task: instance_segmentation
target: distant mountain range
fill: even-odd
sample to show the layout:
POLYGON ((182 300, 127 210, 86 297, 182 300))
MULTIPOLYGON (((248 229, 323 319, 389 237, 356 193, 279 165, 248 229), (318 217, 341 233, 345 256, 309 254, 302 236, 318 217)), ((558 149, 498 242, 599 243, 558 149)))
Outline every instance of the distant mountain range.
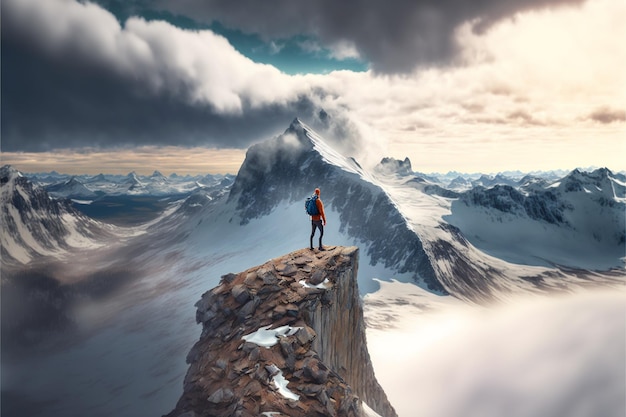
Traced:
MULTIPOLYGON (((231 174, 186 175, 182 176, 175 173, 166 176, 156 170, 150 175, 138 175, 134 171, 125 175, 101 173, 97 175, 71 175, 61 174, 55 171, 34 173, 21 173, 35 184, 44 187, 53 198, 91 199, 106 195, 157 195, 188 194, 198 189, 211 187, 231 185, 236 176, 231 174)), ((571 172, 561 170, 537 171, 526 173, 519 171, 510 171, 493 175, 474 173, 449 172, 445 174, 437 173, 426 174, 412 170, 411 163, 408 157, 401 161, 386 156, 373 171, 382 173, 391 171, 401 174, 412 174, 452 191, 465 191, 478 186, 488 188, 498 185, 507 185, 517 188, 526 186, 530 183, 540 181, 547 183, 554 182, 566 176, 571 172)), ((626 172, 610 173, 615 178, 622 182, 626 182, 626 172)), ((596 169, 588 169, 581 172, 591 172, 596 169)))
POLYGON ((148 176, 139 175, 134 172, 124 175, 99 174, 94 176, 86 175, 63 175, 53 171, 48 173, 22 174, 35 184, 43 188, 54 198, 65 198, 90 201, 105 196, 155 196, 188 195, 196 190, 204 188, 222 187, 231 184, 234 179, 233 175, 227 174, 187 176, 181 176, 174 174, 167 177, 157 171, 148 176))

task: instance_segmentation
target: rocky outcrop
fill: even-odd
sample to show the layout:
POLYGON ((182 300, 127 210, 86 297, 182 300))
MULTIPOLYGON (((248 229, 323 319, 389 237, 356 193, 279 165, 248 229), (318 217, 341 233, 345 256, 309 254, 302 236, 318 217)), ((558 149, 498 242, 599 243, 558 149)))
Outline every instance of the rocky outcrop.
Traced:
POLYGON ((184 391, 175 408, 167 417, 247 416, 364 416, 372 410, 384 417, 397 416, 375 377, 367 348, 362 308, 357 283, 358 247, 331 247, 324 251, 299 250, 240 273, 224 275, 219 286, 205 293, 197 304, 197 322, 204 324, 201 336, 188 355, 187 360, 190 366, 184 382, 184 391))

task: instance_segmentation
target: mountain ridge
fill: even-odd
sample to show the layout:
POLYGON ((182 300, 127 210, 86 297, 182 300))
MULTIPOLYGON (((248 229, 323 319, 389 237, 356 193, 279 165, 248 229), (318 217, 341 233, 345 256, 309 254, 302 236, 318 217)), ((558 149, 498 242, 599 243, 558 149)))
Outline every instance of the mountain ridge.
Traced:
POLYGON ((47 191, 33 184, 17 170, 9 166, 3 166, 0 170, 0 200, 2 208, 2 248, 3 264, 12 263, 24 264, 35 258, 46 256, 63 256, 70 248, 93 247, 103 246, 100 240, 112 237, 110 228, 82 214, 71 205, 68 200, 52 200, 47 191))

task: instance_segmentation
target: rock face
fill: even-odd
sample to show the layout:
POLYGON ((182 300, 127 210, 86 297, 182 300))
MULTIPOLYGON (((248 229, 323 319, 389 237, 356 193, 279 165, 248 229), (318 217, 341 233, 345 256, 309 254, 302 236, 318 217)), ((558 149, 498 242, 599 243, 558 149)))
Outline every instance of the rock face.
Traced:
POLYGON ((330 247, 325 251, 299 250, 240 273, 223 276, 220 285, 205 293, 197 304, 197 322, 204 324, 201 336, 188 355, 187 360, 190 366, 184 382, 184 391, 175 408, 167 417, 246 416, 365 416, 363 403, 383 417, 397 416, 375 377, 367 348, 362 310, 357 283, 358 247, 330 247))

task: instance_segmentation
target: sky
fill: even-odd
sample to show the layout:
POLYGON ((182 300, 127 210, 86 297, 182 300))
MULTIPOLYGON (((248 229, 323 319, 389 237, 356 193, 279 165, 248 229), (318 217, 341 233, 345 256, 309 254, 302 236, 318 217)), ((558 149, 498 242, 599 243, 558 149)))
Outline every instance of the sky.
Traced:
POLYGON ((626 3, 622 0, 525 0, 468 2, 464 0, 328 1, 256 0, 101 0, 94 2, 67 0, 3 0, 1 6, 1 162, 27 172, 57 171, 67 173, 151 173, 156 169, 164 173, 236 173, 249 146, 282 133, 297 116, 343 152, 369 167, 387 156, 411 159, 413 169, 422 172, 496 172, 606 167, 615 171, 626 170, 626 51, 626 3))

